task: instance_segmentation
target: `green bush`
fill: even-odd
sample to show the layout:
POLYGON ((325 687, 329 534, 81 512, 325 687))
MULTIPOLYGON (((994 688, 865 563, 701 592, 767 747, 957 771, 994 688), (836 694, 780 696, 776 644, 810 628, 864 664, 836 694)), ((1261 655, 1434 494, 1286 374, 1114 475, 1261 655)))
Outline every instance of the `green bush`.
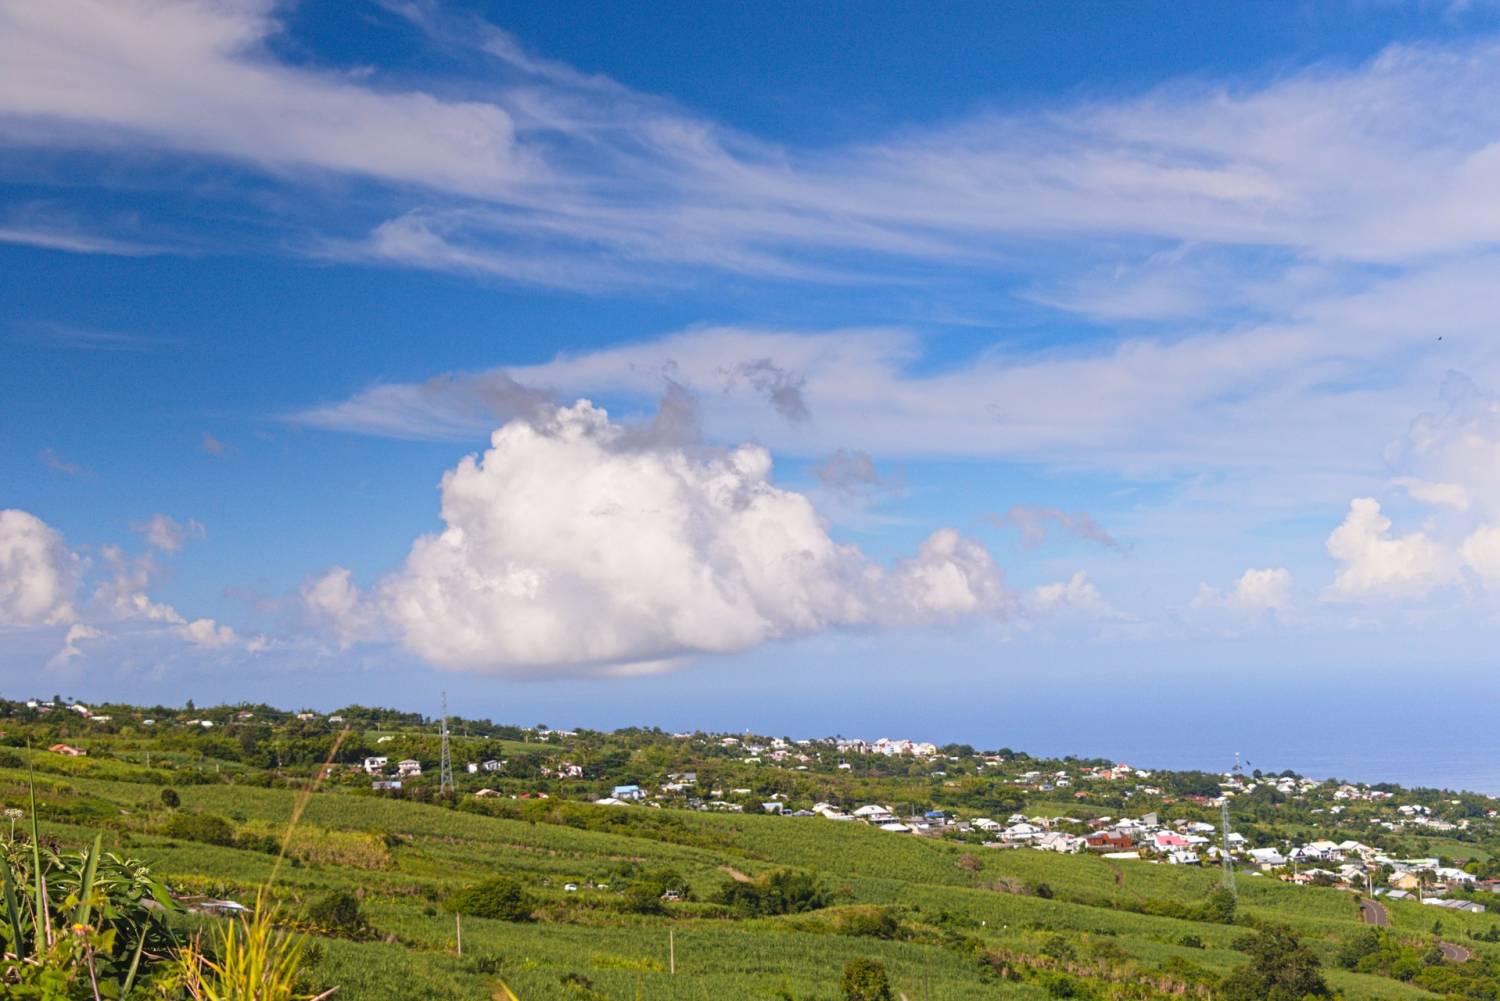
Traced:
POLYGON ((811 874, 792 870, 778 870, 753 881, 728 880, 722 885, 718 895, 718 902, 725 904, 745 916, 770 916, 805 912, 822 908, 828 904, 828 895, 811 874))
POLYGON ((316 900, 308 907, 307 919, 320 930, 334 936, 355 939, 365 937, 369 932, 369 925, 357 897, 352 893, 345 891, 332 891, 316 900))
POLYGON ((210 814, 200 814, 181 813, 173 815, 165 829, 165 833, 170 837, 223 846, 233 846, 235 842, 235 833, 229 822, 220 817, 210 814))
POLYGON ((1218 1001, 1303 1001, 1307 997, 1327 997, 1330 992, 1322 975, 1318 958, 1287 928, 1267 927, 1257 934, 1236 943, 1236 948, 1249 953, 1251 961, 1225 978, 1215 996, 1218 1001))
POLYGON ((901 937, 903 930, 898 914, 894 908, 874 907, 859 907, 846 910, 836 916, 833 926, 837 932, 844 935, 870 937, 891 940, 901 937))
POLYGON ((493 877, 459 891, 449 899, 449 908, 460 913, 482 918, 518 922, 531 920, 534 903, 518 881, 508 877, 493 877))
POLYGON ((1042 974, 1037 981, 1050 998, 1085 998, 1091 996, 1082 981, 1063 973, 1049 971, 1042 974))
POLYGON ((651 915, 663 914, 667 911, 659 894, 654 887, 648 884, 640 883, 629 886, 624 893, 621 906, 625 910, 632 913, 651 915))
POLYGON ((1233 924, 1235 919, 1237 904, 1237 900, 1234 894, 1226 888, 1221 886, 1213 890, 1207 897, 1202 906, 1201 918, 1205 921, 1223 924, 1233 924))
POLYGON ((854 957, 845 966, 843 976, 843 989, 845 1001, 891 1001, 892 995, 888 977, 884 965, 878 961, 865 957, 854 957))
POLYGON ((163 805, 168 808, 175 809, 180 806, 180 796, 176 790, 170 787, 166 787, 161 790, 160 799, 163 805))

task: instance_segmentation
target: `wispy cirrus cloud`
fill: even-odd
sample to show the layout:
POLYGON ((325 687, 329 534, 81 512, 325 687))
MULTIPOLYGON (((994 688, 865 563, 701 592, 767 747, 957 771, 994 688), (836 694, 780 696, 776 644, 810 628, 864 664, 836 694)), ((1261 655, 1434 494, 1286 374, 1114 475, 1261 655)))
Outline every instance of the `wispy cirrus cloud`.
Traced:
POLYGON ((1004 516, 992 516, 991 520, 998 525, 1011 525, 1019 529, 1026 544, 1032 546, 1041 544, 1046 538, 1050 529, 1054 528, 1070 535, 1113 549, 1121 549, 1121 543, 1091 517, 1087 512, 1079 511, 1070 513, 1055 507, 1031 506, 1018 504, 1011 507, 1004 516))
POLYGON ((288 29, 269 0, 238 3, 61 0, 45 5, 11 5, 0 16, 0 56, 8 70, 0 95, 0 141, 17 150, 81 149, 228 161, 294 189, 306 174, 373 181, 380 193, 351 187, 345 212, 304 245, 310 253, 483 274, 570 288, 670 282, 703 273, 808 281, 922 280, 933 261, 973 273, 1029 276, 1043 301, 1107 317, 1198 311, 1229 290, 1266 283, 1279 303, 1289 287, 1318 287, 1327 268, 1403 264, 1491 246, 1500 236, 1495 204, 1500 113, 1491 97, 1500 77, 1500 42, 1487 38, 1454 44, 1394 45, 1360 65, 1295 68, 1269 78, 1178 81, 1111 99, 1069 99, 1021 111, 981 111, 954 121, 830 147, 805 148, 745 134, 659 98, 532 53, 498 27, 419 5, 392 6, 412 24, 387 23, 389 32, 420 30, 463 55, 423 80, 372 76, 283 59, 270 40, 288 29), (1101 268, 1098 278, 1082 285, 1056 279, 1058 254, 1073 262, 1101 268), (1184 283, 1159 262, 1187 249, 1201 262, 1184 283))
POLYGON ((84 475, 87 471, 79 465, 62 458, 52 447, 45 447, 38 452, 38 460, 49 469, 66 475, 75 477, 84 475))
POLYGON ((157 339, 133 333, 67 324, 53 323, 28 323, 15 325, 11 328, 21 338, 51 347, 84 351, 125 352, 142 352, 154 350, 162 346, 162 342, 157 339))
POLYGON ((298 423, 327 429, 399 437, 474 440, 517 411, 508 401, 515 387, 559 401, 583 396, 650 407, 668 375, 698 396, 705 431, 712 440, 758 440, 781 452, 818 459, 843 448, 877 458, 1000 458, 1067 469, 1102 469, 1136 478, 1213 475, 1234 478, 1238 501, 1325 502, 1342 507, 1355 492, 1374 490, 1397 472, 1385 458, 1386 444, 1404 429, 1403 415, 1421 411, 1448 369, 1461 369, 1482 382, 1500 384, 1500 351, 1489 334, 1500 297, 1493 275, 1499 261, 1488 253, 1389 275, 1362 288, 1321 295, 1279 318, 1177 334, 1142 335, 1033 353, 992 347, 956 363, 932 364, 936 343, 911 329, 854 328, 808 331, 706 326, 634 343, 564 355, 546 363, 443 376, 424 382, 380 384, 290 416, 298 423), (788 422, 751 384, 722 376, 761 358, 793 378, 808 419, 788 422))
POLYGON ((0 225, 0 243, 83 254, 100 254, 116 256, 148 256, 165 252, 164 248, 117 238, 59 229, 25 228, 0 225))

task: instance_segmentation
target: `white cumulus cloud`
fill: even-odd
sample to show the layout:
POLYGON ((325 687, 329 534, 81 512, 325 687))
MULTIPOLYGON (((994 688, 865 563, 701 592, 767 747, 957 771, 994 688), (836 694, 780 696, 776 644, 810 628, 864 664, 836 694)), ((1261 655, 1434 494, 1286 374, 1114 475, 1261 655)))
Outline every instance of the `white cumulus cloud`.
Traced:
POLYGON ((235 645, 239 637, 230 626, 220 624, 210 618, 199 618, 177 627, 177 634, 186 641, 196 646, 207 649, 219 649, 235 645))
POLYGON ((1086 573, 1080 570, 1074 573, 1068 580, 1037 586, 1028 595, 1025 604, 1026 610, 1033 615, 1042 616, 1064 615, 1082 618, 1107 620, 1124 618, 1121 612, 1105 599, 1093 582, 1087 579, 1086 573))
POLYGON ((1290 607, 1291 573, 1285 568, 1251 569, 1244 571, 1232 589, 1225 592, 1204 583, 1190 605, 1195 610, 1225 610, 1253 614, 1284 610, 1290 607))
POLYGON ((1357 498, 1352 501, 1346 518, 1330 535, 1326 544, 1328 551, 1341 566, 1325 595, 1330 600, 1349 600, 1424 597, 1453 578, 1456 568, 1452 552, 1421 531, 1399 536, 1390 535, 1391 521, 1381 511, 1380 505, 1374 498, 1357 498))
POLYGON ((80 622, 76 622, 68 628, 64 641, 64 645, 48 662, 49 667, 56 668, 65 666, 74 660, 85 655, 80 643, 102 639, 106 637, 104 633, 96 628, 80 622))
POLYGON ((18 628, 67 624, 77 617, 72 602, 80 572, 79 559, 68 549, 59 533, 33 514, 16 509, 0 510, 0 628, 13 627, 18 628))
MULTIPOLYGON (((411 650, 440 667, 523 674, 551 671, 641 670, 695 654, 740 651, 774 639, 834 628, 914 625, 1010 611, 1015 602, 988 550, 948 529, 932 533, 914 557, 886 568, 853 546, 833 541, 807 497, 771 484, 771 455, 758 445, 704 451, 681 445, 647 444, 585 400, 544 420, 514 420, 495 431, 485 454, 466 458, 442 480, 443 532, 416 539, 404 567, 383 581, 374 600, 411 650)), ((347 579, 324 577, 309 595, 335 616, 355 614, 358 598, 346 590, 347 579)))
POLYGON ((1488 524, 1478 528, 1466 538, 1460 548, 1460 554, 1464 564, 1477 574, 1489 589, 1500 592, 1500 525, 1488 524))
POLYGON ((308 580, 299 591, 300 604, 317 631, 330 635, 341 651, 347 649, 357 642, 377 638, 380 633, 378 610, 361 593, 349 569, 336 565, 316 578, 308 580))

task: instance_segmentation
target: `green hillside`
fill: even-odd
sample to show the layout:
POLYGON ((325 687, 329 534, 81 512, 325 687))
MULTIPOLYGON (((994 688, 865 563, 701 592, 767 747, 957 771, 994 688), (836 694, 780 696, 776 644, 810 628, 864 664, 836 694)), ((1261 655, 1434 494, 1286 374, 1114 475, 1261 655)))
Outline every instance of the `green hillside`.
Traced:
MULTIPOLYGON (((1355 892, 1240 871, 1237 903, 1226 914, 1218 868, 985 846, 971 839, 894 834, 861 823, 641 805, 607 806, 560 799, 378 796, 339 780, 317 781, 321 768, 280 770, 173 751, 173 741, 135 733, 95 734, 86 758, 15 746, 0 756, 0 804, 15 811, 18 846, 24 839, 33 782, 42 837, 80 848, 102 832, 105 847, 148 862, 177 894, 250 902, 265 885, 289 922, 313 936, 303 978, 318 989, 337 986, 339 999, 491 998, 504 982, 520 999, 842 999, 844 966, 860 956, 882 963, 895 996, 909 999, 1234 997, 1220 980, 1248 963, 1249 940, 1263 927, 1288 927, 1319 960, 1329 988, 1346 998, 1492 997, 1500 958, 1494 918, 1393 901, 1388 934, 1356 956, 1365 927, 1355 892), (520 921, 481 917, 465 906, 465 891, 497 876, 512 879, 525 899, 520 921), (353 895, 365 926, 331 928, 303 916, 340 892, 353 895), (1470 956, 1464 964, 1428 955, 1438 940, 1461 944, 1470 956), (306 802, 278 869, 278 854, 298 799, 306 802), (785 900, 770 891, 779 879, 794 887, 785 900)), ((182 935, 232 919, 186 914, 174 919, 182 935)), ((30 723, 13 721, 7 740, 34 729, 30 723)))

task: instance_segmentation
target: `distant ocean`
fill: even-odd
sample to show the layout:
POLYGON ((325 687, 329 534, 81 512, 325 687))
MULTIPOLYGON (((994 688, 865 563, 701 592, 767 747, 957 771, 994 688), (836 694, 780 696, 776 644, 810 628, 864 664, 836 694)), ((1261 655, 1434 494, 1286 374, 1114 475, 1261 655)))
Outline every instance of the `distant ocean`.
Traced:
POLYGON ((1336 684, 1298 687, 1277 685, 1258 692, 1237 686, 1221 695, 1212 684, 1149 691, 1083 690, 1033 692, 1017 708, 1025 711, 998 713, 1000 726, 958 726, 973 737, 996 731, 986 745, 1006 734, 1014 746, 1031 753, 1111 756, 1139 767, 1195 768, 1222 772, 1232 766, 1237 751, 1247 767, 1274 773, 1288 768, 1306 776, 1465 790, 1500 796, 1500 730, 1485 713, 1497 700, 1493 683, 1425 678, 1420 686, 1371 685, 1359 690, 1336 684))
POLYGON ((1036 754, 1108 757, 1137 766, 1228 771, 1238 751, 1247 767, 1275 773, 1288 768, 1306 776, 1465 790, 1500 796, 1500 729, 1485 713, 1500 700, 1500 680, 1483 671, 1296 672, 1278 672, 1105 672, 1015 671, 988 678, 944 678, 940 670, 881 676, 867 674, 851 687, 848 673, 831 671, 821 678, 741 679, 735 690, 693 705, 676 690, 654 703, 615 706, 614 718, 654 719, 679 728, 707 727, 802 736, 904 737, 988 748, 1010 747, 1036 754), (659 709, 674 700, 669 723, 659 709))

